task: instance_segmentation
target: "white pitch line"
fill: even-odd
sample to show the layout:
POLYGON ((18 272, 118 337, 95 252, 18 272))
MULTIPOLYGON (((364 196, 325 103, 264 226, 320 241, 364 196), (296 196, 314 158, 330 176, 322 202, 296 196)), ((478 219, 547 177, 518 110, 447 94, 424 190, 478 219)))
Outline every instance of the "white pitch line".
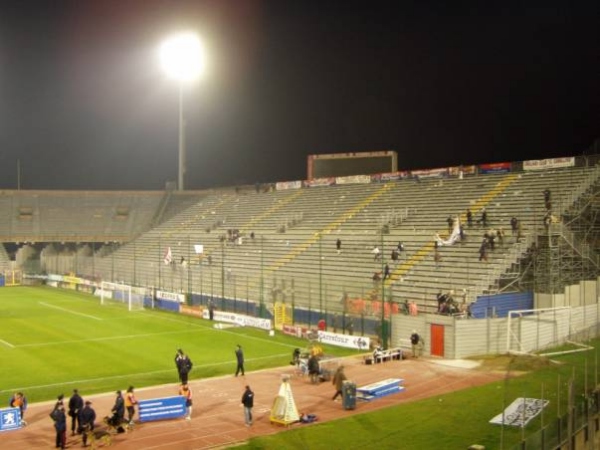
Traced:
MULTIPOLYGON (((148 333, 127 335, 103 337, 99 338, 82 339, 58 341, 52 342, 36 343, 24 344, 15 346, 19 348, 32 347, 43 347, 48 346, 69 344, 89 342, 98 342, 115 340, 126 339, 138 338, 145 337, 149 337, 172 334, 190 333, 190 330, 177 330, 175 331, 170 331, 154 333, 148 333)), ((192 332, 200 331, 204 331, 202 330, 195 330, 192 332)))
MULTIPOLYGON (((0 394, 5 393, 13 393, 20 390, 26 390, 30 391, 36 389, 41 389, 53 387, 60 387, 68 385, 80 385, 86 383, 110 380, 143 376, 169 372, 175 372, 175 368, 171 369, 164 369, 148 372, 131 374, 117 375, 114 376, 61 382, 43 385, 26 386, 9 388, 11 389, 0 390, 0 394)), ((194 364, 194 371, 198 368, 205 368, 223 365, 235 365, 235 361, 228 361, 224 362, 220 362, 198 365, 194 364)), ((248 362, 281 357, 287 355, 285 354, 270 355, 262 357, 245 359, 248 362)), ((200 381, 193 379, 189 381, 200 381)))
POLYGON ((89 318, 100 321, 104 320, 98 317, 86 314, 80 313, 64 308, 42 302, 37 302, 40 304, 47 307, 52 308, 72 314, 77 315, 84 317, 89 318))
POLYGON ((15 345, 12 344, 2 339, 0 339, 0 343, 4 344, 4 345, 9 347, 11 348, 15 348, 15 345))

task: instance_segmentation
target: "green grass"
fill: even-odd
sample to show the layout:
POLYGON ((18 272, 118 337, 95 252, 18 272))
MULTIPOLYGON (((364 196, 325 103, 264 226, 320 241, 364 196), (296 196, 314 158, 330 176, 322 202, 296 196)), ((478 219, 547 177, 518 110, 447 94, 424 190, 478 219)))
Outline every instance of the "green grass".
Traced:
MULTIPOLYGON (((54 399, 60 393, 69 394, 74 387, 86 395, 123 389, 131 385, 139 387, 178 382, 174 361, 175 350, 182 347, 195 363, 189 379, 204 378, 234 373, 235 369, 235 348, 238 343, 243 346, 247 371, 288 365, 294 348, 306 346, 306 341, 279 334, 271 338, 266 331, 250 328, 215 329, 212 322, 188 316, 153 310, 130 312, 121 304, 100 305, 100 300, 88 294, 50 288, 15 287, 0 289, 0 365, 2 372, 0 379, 0 398, 8 399, 12 393, 18 390, 25 392, 30 402, 54 399)), ((353 354, 353 350, 325 347, 326 354, 339 356, 353 354)))
MULTIPOLYGON (((552 361, 527 357, 504 357, 490 358, 485 364, 488 370, 501 370, 507 377, 502 381, 416 402, 395 406, 369 413, 356 415, 344 419, 313 425, 296 425, 290 430, 274 435, 254 438, 244 445, 236 446, 236 450, 275 449, 295 450, 378 449, 424 450, 428 449, 463 450, 474 444, 484 445, 486 449, 513 449, 520 441, 522 434, 521 428, 494 425, 487 423, 518 397, 544 398, 551 401, 543 413, 525 427, 525 436, 535 433, 543 423, 547 425, 558 416, 566 413, 569 378, 573 377, 577 401, 586 387, 591 390, 598 380, 597 367, 599 358, 600 340, 594 340, 594 349, 588 352, 553 357, 552 361)), ((320 414, 318 410, 309 412, 320 414)))

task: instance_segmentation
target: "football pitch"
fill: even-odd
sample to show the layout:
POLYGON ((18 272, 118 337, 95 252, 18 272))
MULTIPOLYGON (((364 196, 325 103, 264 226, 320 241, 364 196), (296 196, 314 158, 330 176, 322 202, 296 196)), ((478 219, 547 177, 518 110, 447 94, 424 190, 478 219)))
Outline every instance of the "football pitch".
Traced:
MULTIPOLYGON (((181 347, 192 359, 194 365, 189 379, 196 379, 233 374, 235 370, 235 349, 237 344, 243 345, 246 372, 289 364, 294 347, 306 347, 306 341, 279 334, 271 336, 264 330, 237 327, 216 329, 213 322, 189 316, 149 309, 129 312, 125 305, 116 303, 100 304, 100 299, 91 295, 73 291, 42 287, 0 288, 0 363, 2 370, 0 381, 0 398, 8 399, 14 391, 23 391, 31 402, 54 399, 59 394, 69 395, 75 387, 84 395, 126 389, 129 385, 139 387, 179 382, 174 361, 175 351, 181 347)), ((353 350, 326 347, 327 354, 339 356, 353 354, 353 350)))

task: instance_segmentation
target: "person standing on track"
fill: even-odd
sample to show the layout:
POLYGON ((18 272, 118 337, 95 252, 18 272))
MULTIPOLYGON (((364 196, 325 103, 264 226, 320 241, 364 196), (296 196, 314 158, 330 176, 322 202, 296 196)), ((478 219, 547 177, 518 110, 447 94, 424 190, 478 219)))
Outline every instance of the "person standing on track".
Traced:
POLYGON ((244 412, 245 424, 249 427, 253 425, 252 411, 254 399, 254 394, 249 385, 246 385, 244 393, 242 397, 241 402, 244 408, 244 412))
POLYGON ((73 393, 69 400, 68 405, 68 414, 71 418, 71 435, 75 435, 76 432, 79 433, 81 429, 80 412, 84 406, 84 402, 82 398, 79 394, 77 389, 73 389, 73 393))
POLYGON ((187 384, 182 384, 179 391, 179 395, 185 397, 186 413, 186 420, 191 420, 192 410, 193 405, 192 400, 192 391, 188 384, 186 383, 187 384))
POLYGON ((128 415, 128 424, 133 426, 134 422, 133 418, 135 414, 135 405, 138 403, 134 393, 134 387, 130 385, 126 393, 125 400, 125 405, 128 415))

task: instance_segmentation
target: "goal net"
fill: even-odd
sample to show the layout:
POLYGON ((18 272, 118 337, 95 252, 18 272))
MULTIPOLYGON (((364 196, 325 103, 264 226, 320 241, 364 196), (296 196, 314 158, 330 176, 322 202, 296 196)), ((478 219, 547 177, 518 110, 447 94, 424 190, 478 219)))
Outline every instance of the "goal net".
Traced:
POLYGON ((138 310, 142 310, 144 307, 144 295, 140 293, 134 292, 132 286, 128 285, 102 281, 100 287, 100 296, 101 304, 103 305, 111 303, 114 304, 122 304, 126 306, 129 311, 138 310))

